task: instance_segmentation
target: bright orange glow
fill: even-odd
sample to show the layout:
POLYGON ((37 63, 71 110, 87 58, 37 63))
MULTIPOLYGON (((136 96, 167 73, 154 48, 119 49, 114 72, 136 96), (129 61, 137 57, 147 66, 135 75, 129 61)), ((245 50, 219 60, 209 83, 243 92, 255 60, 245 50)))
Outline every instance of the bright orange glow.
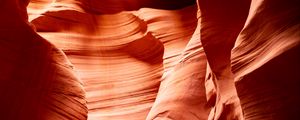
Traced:
POLYGON ((62 120, 66 119, 77 120, 209 120, 287 119, 295 119, 298 111, 300 98, 299 89, 300 56, 299 52, 300 34, 300 13, 299 2, 292 0, 229 0, 225 1, 213 0, 87 0, 31 0, 28 6, 23 0, 1 0, 0 5, 0 107, 0 120, 62 120))

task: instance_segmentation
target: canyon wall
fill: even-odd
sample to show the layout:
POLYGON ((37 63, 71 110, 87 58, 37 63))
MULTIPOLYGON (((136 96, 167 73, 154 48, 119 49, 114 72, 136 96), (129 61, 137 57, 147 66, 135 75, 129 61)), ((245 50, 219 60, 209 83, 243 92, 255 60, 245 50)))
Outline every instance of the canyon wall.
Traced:
POLYGON ((4 0, 1 9, 0 15, 5 17, 0 19, 0 81, 1 104, 0 119, 17 120, 29 119, 34 120, 46 119, 53 120, 61 119, 118 120, 161 120, 165 119, 178 120, 231 120, 235 119, 258 120, 271 120, 298 119, 297 111, 299 107, 300 57, 299 51, 300 33, 300 13, 299 2, 295 0, 231 0, 224 2, 216 0, 207 1, 197 0, 108 0, 104 1, 88 0, 31 0, 27 7, 27 2, 16 0, 4 0), (19 14, 10 14, 2 11, 11 11, 19 14))

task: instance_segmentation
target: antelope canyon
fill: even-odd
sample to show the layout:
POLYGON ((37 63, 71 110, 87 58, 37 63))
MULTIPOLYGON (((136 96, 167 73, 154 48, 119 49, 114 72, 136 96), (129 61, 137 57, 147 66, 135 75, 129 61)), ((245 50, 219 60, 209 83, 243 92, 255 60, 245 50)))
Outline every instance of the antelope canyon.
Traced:
POLYGON ((295 120, 300 119, 300 20, 300 0, 294 0, 130 0, 0 0, 0 96, 0 120, 295 120))

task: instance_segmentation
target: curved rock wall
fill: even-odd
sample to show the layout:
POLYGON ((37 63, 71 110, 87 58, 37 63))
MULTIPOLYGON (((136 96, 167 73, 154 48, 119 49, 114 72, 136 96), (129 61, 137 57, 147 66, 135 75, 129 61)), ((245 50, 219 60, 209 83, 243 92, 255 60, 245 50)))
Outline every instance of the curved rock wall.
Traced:
POLYGON ((31 0, 27 8, 29 24, 25 12, 26 2, 17 0, 3 0, 0 15, 8 17, 0 20, 0 77, 1 109, 0 114, 1 119, 55 119, 124 120, 160 120, 164 119, 181 120, 194 120, 245 119, 249 120, 268 119, 296 119, 299 105, 299 59, 300 25, 299 2, 295 0, 230 0, 226 2, 215 0, 206 1, 202 0, 125 0, 121 1, 115 0, 98 1, 94 0, 31 0), (11 11, 19 14, 8 14, 2 11, 11 11))
MULTIPOLYGON (((83 89, 83 85, 73 68, 73 66, 63 52, 55 46, 37 34, 29 24, 25 22, 25 14, 21 15, 15 14, 10 16, 6 16, 10 21, 3 22, 2 19, 0 23, 1 28, 0 41, 0 55, 1 53, 0 62, 0 92, 1 96, 0 103, 1 108, 0 113, 1 119, 10 120, 22 120, 26 119, 35 120, 39 120, 43 119, 47 120, 62 119, 87 119, 87 109, 85 96, 85 92, 83 89)), ((19 6, 24 5, 13 1, 3 1, 9 8, 1 7, 1 11, 7 10, 13 12, 18 10, 12 5, 19 6)), ((27 10, 24 6, 23 11, 27 10)), ((17 9, 23 9, 20 7, 17 9)))

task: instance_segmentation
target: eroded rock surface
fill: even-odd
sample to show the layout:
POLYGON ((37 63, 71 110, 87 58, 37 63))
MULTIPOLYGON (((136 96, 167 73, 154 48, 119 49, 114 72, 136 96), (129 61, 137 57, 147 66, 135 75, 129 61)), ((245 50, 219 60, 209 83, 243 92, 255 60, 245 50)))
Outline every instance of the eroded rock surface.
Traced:
POLYGON ((180 120, 221 120, 244 119, 248 120, 267 119, 297 119, 297 109, 299 105, 299 62, 300 23, 299 2, 295 0, 231 0, 224 2, 216 0, 205 1, 201 0, 108 0, 104 1, 88 0, 31 0, 27 8, 30 24, 28 23, 25 8, 26 4, 16 0, 9 4, 5 4, 1 9, 0 15, 6 15, 10 19, 1 19, 0 48, 1 57, 0 62, 1 98, 0 103, 6 109, 1 109, 1 116, 5 119, 51 119, 128 120, 161 120, 165 119, 180 120), (4 12, 5 9, 14 11, 18 16, 4 12), (14 5, 21 5, 14 9, 9 8, 14 5))

